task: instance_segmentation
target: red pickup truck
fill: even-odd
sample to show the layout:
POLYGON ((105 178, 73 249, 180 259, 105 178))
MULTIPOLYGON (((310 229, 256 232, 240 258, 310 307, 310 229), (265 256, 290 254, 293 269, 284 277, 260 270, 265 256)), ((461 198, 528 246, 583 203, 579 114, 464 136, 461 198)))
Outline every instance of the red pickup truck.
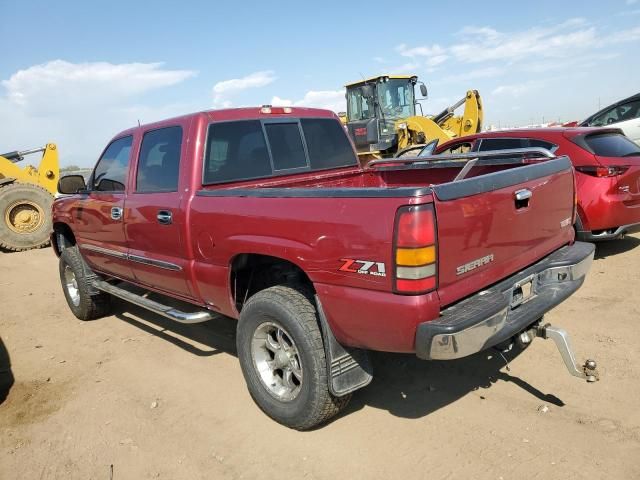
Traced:
POLYGON ((596 379, 595 362, 576 364, 565 331, 540 323, 544 314, 579 289, 594 257, 594 245, 574 241, 575 190, 572 166, 566 157, 555 158, 544 149, 475 153, 473 158, 452 155, 429 162, 407 158, 379 161, 363 169, 336 114, 321 109, 264 107, 201 112, 129 129, 117 135, 104 150, 87 184, 78 176, 63 177, 58 185, 61 196, 54 202, 52 244, 60 260, 60 277, 68 306, 80 320, 108 315, 111 296, 116 296, 182 323, 197 323, 222 315, 237 318, 237 352, 249 391, 260 408, 278 422, 296 429, 308 429, 330 418, 346 405, 353 391, 370 383, 373 373, 366 351, 413 352, 422 359, 457 359, 490 348, 508 349, 515 343, 527 345, 537 336, 555 340, 571 373, 590 381, 596 379), (140 294, 140 288, 160 294, 161 302, 140 294))

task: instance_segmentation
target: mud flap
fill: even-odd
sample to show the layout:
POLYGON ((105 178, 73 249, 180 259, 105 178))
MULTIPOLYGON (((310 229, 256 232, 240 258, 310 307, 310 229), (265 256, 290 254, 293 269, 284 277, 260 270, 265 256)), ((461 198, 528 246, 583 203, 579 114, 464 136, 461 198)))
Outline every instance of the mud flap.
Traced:
POLYGON ((367 350, 342 346, 334 337, 325 315, 319 298, 315 294, 315 300, 321 327, 327 364, 329 389, 333 395, 341 397, 368 385, 373 380, 373 371, 367 350))

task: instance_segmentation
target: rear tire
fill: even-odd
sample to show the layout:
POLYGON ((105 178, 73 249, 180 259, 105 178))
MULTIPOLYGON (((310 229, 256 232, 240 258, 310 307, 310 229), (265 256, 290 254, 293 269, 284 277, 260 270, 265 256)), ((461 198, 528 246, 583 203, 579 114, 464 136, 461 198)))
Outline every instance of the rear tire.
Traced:
POLYGON ((331 394, 328 387, 327 367, 323 342, 315 307, 309 298, 299 291, 289 286, 274 286, 261 291, 252 296, 244 306, 239 319, 237 337, 237 350, 243 374, 250 393, 257 405, 270 417, 282 425, 299 430, 311 429, 333 417, 348 404, 351 395, 337 397, 331 394))
POLYGON ((12 251, 22 251, 47 246, 50 240, 48 235, 52 229, 51 210, 53 199, 52 195, 46 190, 36 185, 19 183, 13 183, 0 188, 0 248, 12 251))
POLYGON ((111 299, 109 295, 96 289, 91 285, 91 281, 95 276, 82 257, 77 246, 63 248, 59 261, 59 271, 62 288, 69 307, 75 316, 81 320, 91 320, 108 315, 111 310, 111 299))

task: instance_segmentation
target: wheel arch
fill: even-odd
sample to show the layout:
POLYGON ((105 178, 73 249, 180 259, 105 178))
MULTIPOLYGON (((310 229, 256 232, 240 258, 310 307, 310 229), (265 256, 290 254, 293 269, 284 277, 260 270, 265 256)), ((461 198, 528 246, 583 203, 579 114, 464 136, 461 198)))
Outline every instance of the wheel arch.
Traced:
POLYGON ((260 253, 241 253, 234 256, 230 261, 229 278, 230 294, 236 310, 240 312, 244 304, 251 296, 264 289, 281 284, 299 285, 309 290, 311 294, 316 293, 312 281, 305 271, 296 263, 288 259, 260 253))
POLYGON ((71 227, 67 223, 61 222, 54 222, 52 232, 50 236, 53 249, 56 255, 59 257, 63 249, 77 245, 76 244, 76 240, 71 227))

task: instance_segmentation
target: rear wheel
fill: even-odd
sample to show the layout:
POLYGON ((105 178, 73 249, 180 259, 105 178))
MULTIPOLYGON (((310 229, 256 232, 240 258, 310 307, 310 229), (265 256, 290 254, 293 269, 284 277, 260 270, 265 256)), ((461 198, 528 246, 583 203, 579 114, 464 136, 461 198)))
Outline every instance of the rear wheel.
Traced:
POLYGON ((89 320, 99 318, 108 315, 111 309, 110 297, 109 295, 94 288, 91 284, 91 279, 96 276, 82 258, 77 246, 63 248, 59 262, 59 270, 60 278, 64 294, 70 309, 78 319, 85 320, 89 320))
POLYGON ((53 198, 46 190, 36 185, 14 183, 0 188, 0 247, 12 251, 20 251, 43 247, 49 244, 49 234, 52 228, 51 215, 51 209, 53 198))
POLYGON ((338 397, 331 394, 328 388, 327 369, 322 337, 316 315, 316 310, 309 298, 296 289, 286 286, 274 286, 258 292, 249 299, 242 310, 238 324, 237 349, 241 367, 251 396, 260 408, 269 416, 283 425, 300 430, 309 429, 326 421, 337 413, 349 403, 350 395, 338 397))

